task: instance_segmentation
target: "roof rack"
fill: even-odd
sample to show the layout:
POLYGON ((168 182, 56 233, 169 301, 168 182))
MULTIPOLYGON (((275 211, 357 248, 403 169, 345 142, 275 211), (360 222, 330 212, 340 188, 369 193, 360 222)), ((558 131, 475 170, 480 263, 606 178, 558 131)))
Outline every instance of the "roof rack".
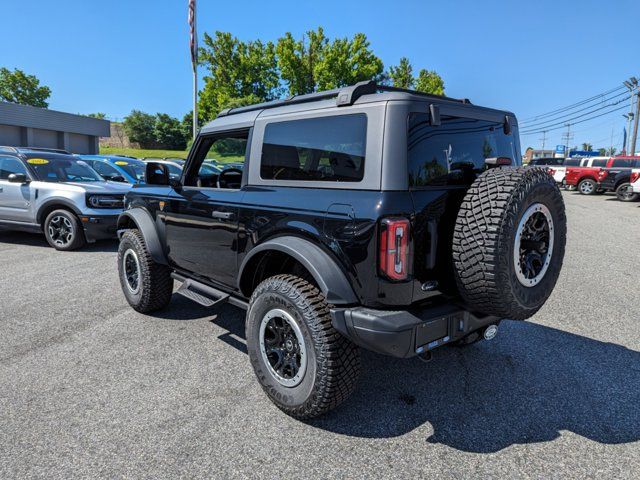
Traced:
POLYGON ((71 154, 69 151, 62 149, 51 148, 37 147, 20 147, 21 150, 25 150, 38 151, 52 153, 66 154, 70 155, 71 154))
POLYGON ((11 152, 15 153, 19 153, 19 151, 16 147, 10 146, 0 146, 0 151, 11 152))
POLYGON ((380 92, 395 92, 406 93, 422 97, 457 102, 465 104, 472 103, 467 99, 455 99, 450 97, 425 93, 412 90, 378 84, 373 80, 367 81, 359 82, 354 85, 330 90, 307 94, 299 95, 294 95, 287 98, 240 107, 223 109, 216 117, 222 117, 230 115, 252 111, 268 109, 289 105, 311 102, 336 98, 336 106, 346 106, 353 105, 357 99, 364 95, 373 94, 380 92))

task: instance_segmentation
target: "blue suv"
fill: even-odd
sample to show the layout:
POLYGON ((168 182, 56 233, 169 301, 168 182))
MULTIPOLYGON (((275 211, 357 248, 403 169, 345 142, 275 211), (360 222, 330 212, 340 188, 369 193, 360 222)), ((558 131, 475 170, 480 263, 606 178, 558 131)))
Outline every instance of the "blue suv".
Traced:
POLYGON ((79 157, 87 163, 106 180, 124 182, 133 184, 140 183, 144 183, 144 177, 146 165, 143 161, 133 158, 114 155, 79 155, 79 157))

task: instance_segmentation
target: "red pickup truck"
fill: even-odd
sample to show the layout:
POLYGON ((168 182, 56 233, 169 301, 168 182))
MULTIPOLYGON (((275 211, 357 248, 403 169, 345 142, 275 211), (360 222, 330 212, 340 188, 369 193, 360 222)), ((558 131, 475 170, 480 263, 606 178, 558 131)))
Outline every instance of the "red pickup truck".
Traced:
POLYGON ((604 193, 605 190, 601 189, 598 184, 599 180, 599 173, 605 168, 626 168, 630 157, 621 156, 619 157, 613 157, 608 159, 604 167, 571 167, 567 168, 565 179, 566 186, 577 186, 577 190, 582 194, 589 195, 604 193))

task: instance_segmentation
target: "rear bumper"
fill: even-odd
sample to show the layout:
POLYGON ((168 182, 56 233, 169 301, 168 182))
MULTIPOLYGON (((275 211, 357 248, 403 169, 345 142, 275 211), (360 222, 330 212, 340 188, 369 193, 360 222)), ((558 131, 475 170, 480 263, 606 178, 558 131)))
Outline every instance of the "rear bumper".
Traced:
POLYGON ((359 307, 342 309, 338 308, 331 309, 332 324, 339 332, 361 347, 383 354, 404 358, 411 357, 451 342, 461 339, 470 333, 489 325, 499 323, 500 319, 492 316, 478 316, 453 305, 448 304, 410 311, 388 311, 359 307))
POLYGON ((117 238, 117 215, 87 215, 89 216, 79 215, 80 219, 84 229, 86 240, 91 243, 97 240, 113 238, 117 238))

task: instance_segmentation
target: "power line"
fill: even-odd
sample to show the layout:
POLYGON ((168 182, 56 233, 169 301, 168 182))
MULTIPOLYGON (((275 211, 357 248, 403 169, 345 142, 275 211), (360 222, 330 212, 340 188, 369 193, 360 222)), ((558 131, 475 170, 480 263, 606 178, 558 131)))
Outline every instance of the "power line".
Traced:
MULTIPOLYGON (((609 114, 614 113, 623 109, 626 108, 626 104, 622 106, 607 112, 585 119, 575 122, 570 123, 572 126, 578 124, 586 122, 609 114)), ((524 132, 520 132, 520 135, 525 136, 542 133, 542 130, 536 130, 538 131, 524 132)), ((545 129, 548 132, 557 130, 566 127, 566 123, 558 127, 545 129)))
POLYGON ((523 123, 534 121, 563 111, 572 109, 576 107, 581 106, 592 101, 608 95, 624 88, 624 86, 620 86, 615 88, 575 103, 567 106, 556 109, 546 113, 541 114, 526 118, 521 121, 523 123))
POLYGON ((555 130, 555 128, 549 128, 560 125, 559 129, 568 124, 575 124, 584 122, 594 118, 597 118, 605 114, 613 112, 625 107, 623 104, 623 106, 605 113, 601 115, 596 115, 580 121, 578 122, 572 122, 572 121, 598 112, 610 107, 618 105, 628 100, 628 97, 613 103, 606 105, 602 106, 598 108, 574 117, 568 118, 562 121, 542 126, 544 127, 535 127, 529 130, 525 127, 523 132, 521 132, 522 134, 535 133, 540 133, 543 129, 550 130, 555 130))

